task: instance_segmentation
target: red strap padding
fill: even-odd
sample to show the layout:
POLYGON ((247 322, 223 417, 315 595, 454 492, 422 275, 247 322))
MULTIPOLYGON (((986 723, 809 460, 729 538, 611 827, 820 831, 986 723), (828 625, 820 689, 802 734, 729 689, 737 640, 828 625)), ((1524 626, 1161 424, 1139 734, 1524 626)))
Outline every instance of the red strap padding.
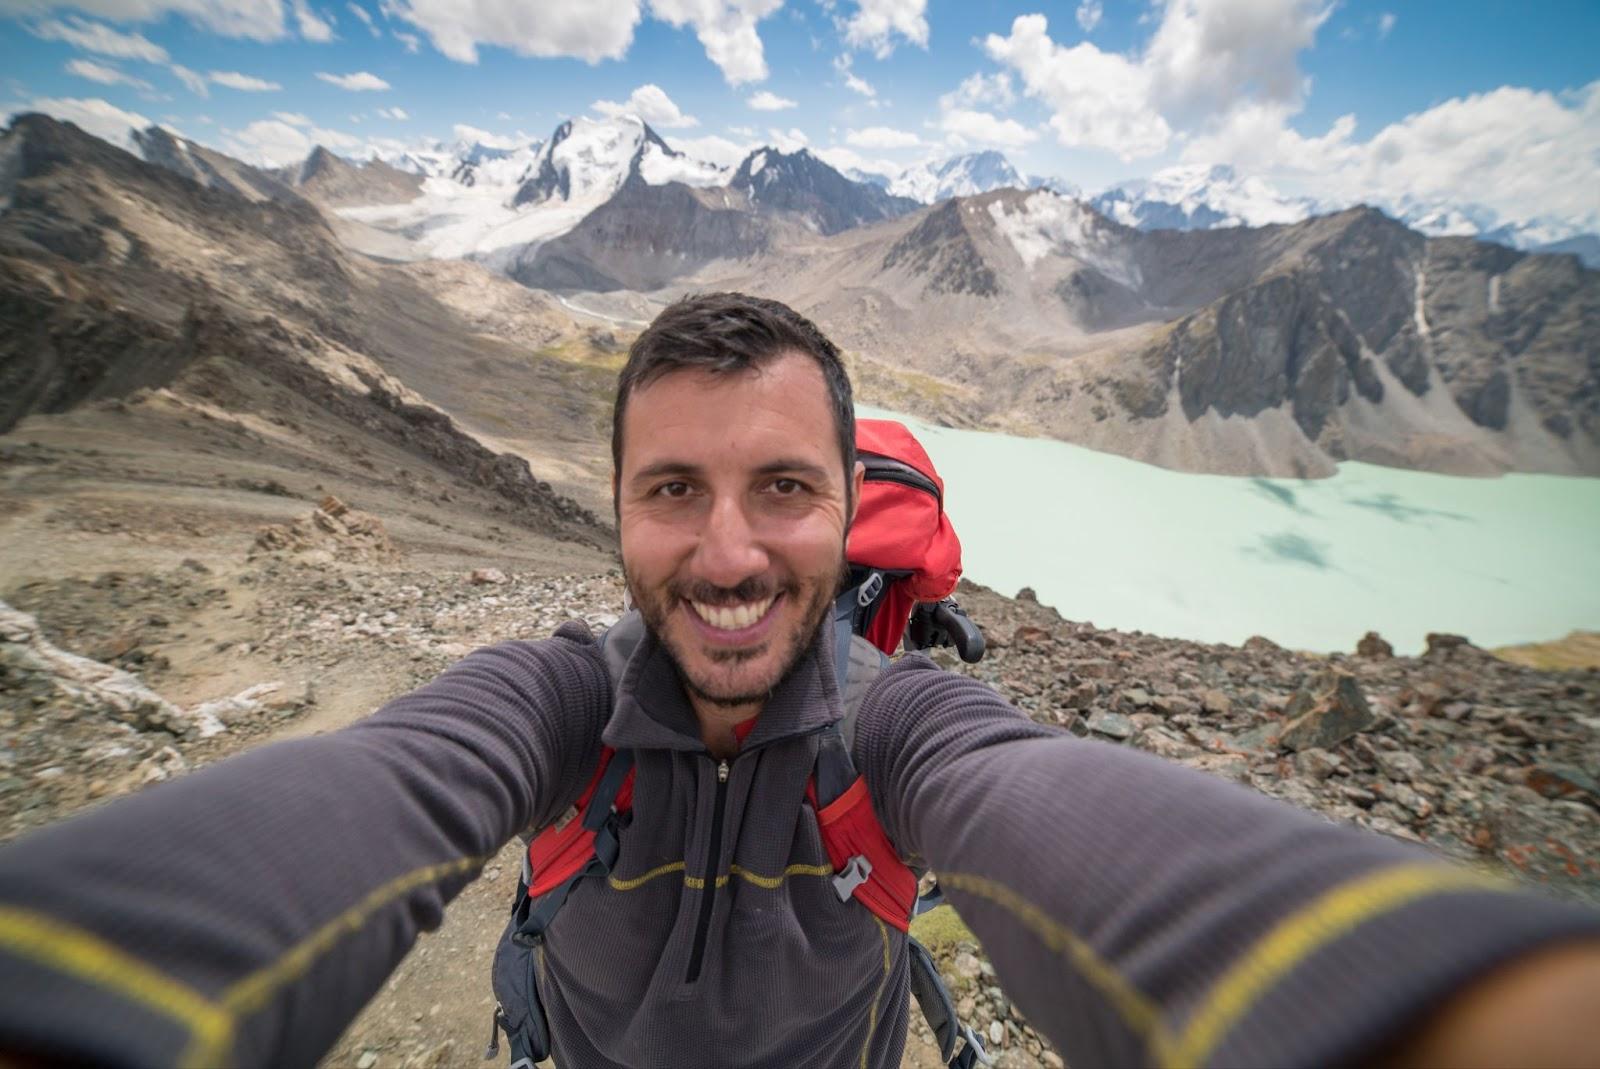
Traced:
MULTIPOLYGON (((601 756, 595 774, 576 803, 577 815, 563 827, 550 826, 538 834, 528 845, 529 866, 534 878, 528 890, 529 898, 539 897, 558 887, 582 869, 595 854, 594 847, 595 832, 584 828, 582 817, 615 751, 609 747, 602 747, 601 756)), ((631 810, 634 770, 629 769, 618 793, 614 806, 619 813, 631 810)))
MULTIPOLYGON (((916 901, 918 884, 916 875, 900 859, 876 818, 864 777, 858 777, 845 793, 817 813, 820 834, 831 865, 840 872, 854 855, 864 855, 873 868, 868 879, 854 889, 853 896, 879 918, 902 932, 907 931, 916 901)), ((596 773, 577 802, 578 815, 561 829, 551 825, 529 842, 529 860, 534 879, 527 892, 531 899, 551 892, 582 869, 594 855, 594 832, 583 827, 582 816, 613 754, 613 749, 604 746, 596 773)), ((629 770, 614 805, 619 813, 631 810, 634 770, 629 770)), ((817 806, 814 775, 807 782, 807 797, 817 806)))
POLYGON ((903 932, 907 931, 917 897, 918 878, 901 860, 883 830, 873 808, 864 777, 858 777, 847 791, 818 813, 819 830, 831 863, 836 871, 842 870, 853 856, 862 855, 870 862, 872 869, 869 878, 854 889, 853 896, 882 920, 903 932))

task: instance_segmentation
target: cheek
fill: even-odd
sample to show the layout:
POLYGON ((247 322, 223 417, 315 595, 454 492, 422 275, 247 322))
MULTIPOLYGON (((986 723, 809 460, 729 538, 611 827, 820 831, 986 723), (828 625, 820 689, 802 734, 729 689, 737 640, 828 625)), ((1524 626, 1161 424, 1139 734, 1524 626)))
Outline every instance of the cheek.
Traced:
POLYGON ((670 572, 687 553, 687 546, 693 542, 687 539, 681 525, 660 523, 646 516, 624 516, 619 525, 619 537, 622 555, 627 568, 641 577, 657 577, 664 571, 670 572))

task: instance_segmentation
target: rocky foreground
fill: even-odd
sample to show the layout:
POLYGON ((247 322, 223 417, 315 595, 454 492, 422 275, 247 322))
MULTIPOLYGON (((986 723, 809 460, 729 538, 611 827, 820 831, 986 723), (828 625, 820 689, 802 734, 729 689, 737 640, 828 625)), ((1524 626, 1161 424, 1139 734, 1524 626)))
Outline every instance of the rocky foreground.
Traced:
MULTIPOLYGON (((486 568, 448 573, 417 569, 392 547, 380 521, 331 501, 293 522, 264 528, 241 560, 19 584, 0 611, 0 835, 7 837, 268 739, 334 728, 428 678, 478 644, 546 635, 570 617, 604 628, 620 612, 622 585, 617 571, 552 577, 486 568), (230 693, 188 702, 185 666, 197 640, 230 693)), ((1287 651, 1260 637, 1235 648, 1112 631, 1065 619, 1024 592, 1014 599, 966 584, 957 595, 989 639, 988 658, 970 668, 941 653, 948 666, 987 679, 1033 717, 1104 744, 1133 746, 1241 783, 1334 819, 1420 843, 1458 860, 1500 870, 1560 895, 1600 901, 1600 671, 1546 671, 1502 661, 1455 636, 1433 636, 1423 657, 1395 657, 1375 634, 1354 654, 1325 657, 1287 651)), ((327 1064, 388 1067, 477 1063, 489 1020, 487 960, 501 925, 516 858, 511 846, 459 900, 442 931, 427 937, 336 1048, 327 1064)), ((976 942, 947 909, 918 921, 965 1012, 1009 1067, 1062 1064, 1011 1006, 976 942)), ((937 1065, 928 1037, 914 1033, 905 1064, 937 1065)))

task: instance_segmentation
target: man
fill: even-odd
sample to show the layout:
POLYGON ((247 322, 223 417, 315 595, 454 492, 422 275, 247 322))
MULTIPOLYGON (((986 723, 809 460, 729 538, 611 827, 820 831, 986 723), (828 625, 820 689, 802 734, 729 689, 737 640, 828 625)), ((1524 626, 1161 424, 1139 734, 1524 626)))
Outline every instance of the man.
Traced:
MULTIPOLYGON (((582 626, 567 624, 551 639, 481 649, 429 684, 340 733, 260 749, 35 835, 0 854, 0 1047, 30 1056, 132 1064, 309 1065, 326 1049, 449 900, 517 830, 553 822, 592 777, 601 743, 634 754, 633 816, 609 880, 579 882, 532 965, 560 1066, 899 1065, 908 1015, 906 937, 834 893, 805 789, 820 730, 839 716, 829 643, 820 640, 862 474, 854 460, 850 389, 834 348, 810 323, 778 303, 722 293, 674 304, 637 340, 618 384, 614 490, 629 589, 650 628, 614 693, 600 651, 582 626)), ((854 753, 883 826, 902 855, 926 858, 992 957, 1009 995, 1074 1065, 1276 1065, 1367 1061, 1386 1051, 1429 1064, 1573 1064, 1600 1059, 1600 916, 1523 894, 1375 836, 1340 828, 1211 777, 1035 725, 981 684, 909 656, 883 672, 861 704, 854 753)))

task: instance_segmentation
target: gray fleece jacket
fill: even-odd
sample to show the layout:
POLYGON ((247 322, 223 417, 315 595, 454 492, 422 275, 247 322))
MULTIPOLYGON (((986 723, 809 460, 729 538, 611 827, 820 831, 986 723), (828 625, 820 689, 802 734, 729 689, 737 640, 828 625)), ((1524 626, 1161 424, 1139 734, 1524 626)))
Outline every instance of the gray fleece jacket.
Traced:
MULTIPOLYGON (((648 642, 631 663, 616 703, 597 647, 580 626, 567 625, 551 640, 485 648, 355 726, 329 735, 265 747, 37 833, 0 852, 0 1048, 63 1055, 111 1065, 312 1065, 454 896, 516 831, 553 820, 574 801, 594 769, 601 740, 638 750, 634 812, 611 883, 577 890, 551 929, 541 981, 562 1066, 898 1065, 907 1022, 904 938, 854 903, 840 903, 816 870, 826 859, 802 795, 817 728, 838 713, 827 643, 819 643, 774 696, 730 768, 719 835, 713 836, 715 776, 669 662, 648 642)), ((1289 1065, 1356 1061, 1393 1037, 1399 1027, 1490 966, 1554 940, 1600 933, 1600 914, 1523 893, 1379 837, 1332 825, 1246 790, 1130 750, 1080 740, 1033 724, 985 686, 911 655, 882 674, 861 704, 855 755, 885 830, 903 853, 925 858, 987 950, 1009 995, 1074 1065, 1289 1065)))

